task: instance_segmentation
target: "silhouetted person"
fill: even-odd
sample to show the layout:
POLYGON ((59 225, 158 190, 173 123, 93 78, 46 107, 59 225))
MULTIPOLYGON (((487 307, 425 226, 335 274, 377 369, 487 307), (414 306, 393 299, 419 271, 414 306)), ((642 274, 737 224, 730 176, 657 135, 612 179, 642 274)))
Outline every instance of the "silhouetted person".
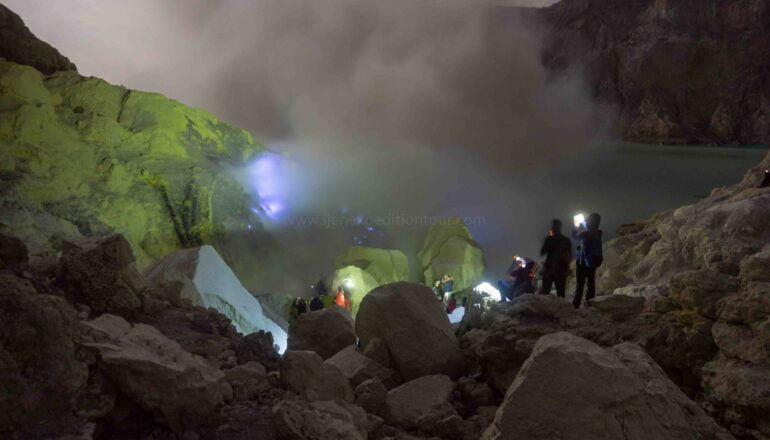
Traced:
POLYGON ((591 301, 595 295, 595 277, 596 271, 603 261, 602 244, 602 232, 599 228, 601 218, 599 214, 593 213, 587 218, 585 228, 582 224, 573 229, 573 237, 579 242, 577 250, 577 266, 576 271, 577 285, 573 304, 576 309, 580 307, 582 300, 584 287, 587 281, 586 305, 591 307, 591 301))
POLYGON ((323 279, 323 277, 320 277, 319 281, 316 283, 315 288, 316 295, 320 297, 328 294, 328 292, 327 288, 323 279))
POLYGON ((310 311, 315 311, 320 310, 324 308, 324 305, 320 295, 317 294, 311 299, 310 304, 310 311))
POLYGON ((766 167, 763 170, 764 174, 762 182, 761 182, 759 187, 762 188, 769 187, 770 185, 770 169, 766 167))
POLYGON ((534 293, 535 291, 534 285, 532 281, 534 277, 533 269, 535 264, 534 261, 525 261, 517 268, 511 274, 514 279, 511 288, 510 298, 511 300, 526 293, 534 293))
POLYGON ((307 305, 304 299, 300 297, 299 297, 295 299, 294 303, 294 307, 295 319, 300 317, 303 314, 307 312, 307 305))
POLYGON ((542 287, 542 294, 550 294, 552 285, 555 284, 558 297, 565 297, 567 275, 572 258, 572 241, 561 233, 562 223, 559 219, 553 219, 549 234, 545 239, 540 254, 546 256, 543 272, 542 287))

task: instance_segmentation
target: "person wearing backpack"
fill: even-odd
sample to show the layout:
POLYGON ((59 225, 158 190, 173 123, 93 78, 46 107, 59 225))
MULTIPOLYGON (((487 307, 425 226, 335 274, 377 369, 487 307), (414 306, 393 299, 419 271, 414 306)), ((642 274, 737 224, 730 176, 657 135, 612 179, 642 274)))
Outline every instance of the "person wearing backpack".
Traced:
POLYGON ((587 289, 585 301, 585 305, 591 307, 591 301, 595 295, 595 277, 596 271, 601 265, 603 261, 602 242, 602 232, 599 228, 601 217, 598 213, 593 213, 586 220, 585 225, 581 224, 576 226, 573 230, 573 238, 578 240, 576 275, 577 283, 573 305, 576 309, 580 307, 583 297, 583 292, 585 284, 587 283, 587 289))
POLYGON ((546 257, 542 274, 542 287, 541 294, 550 294, 552 285, 555 284, 558 297, 564 298, 566 290, 566 281, 571 261, 573 257, 571 240, 561 233, 562 223, 559 219, 553 219, 549 234, 544 240, 540 253, 546 257))

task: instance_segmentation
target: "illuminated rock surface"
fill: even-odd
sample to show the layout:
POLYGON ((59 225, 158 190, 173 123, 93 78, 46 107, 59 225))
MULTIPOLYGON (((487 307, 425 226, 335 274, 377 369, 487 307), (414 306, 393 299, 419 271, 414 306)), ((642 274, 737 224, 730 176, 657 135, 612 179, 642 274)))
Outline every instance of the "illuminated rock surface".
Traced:
POLYGON ((165 283, 177 281, 183 284, 182 296, 196 305, 213 308, 229 318, 237 330, 245 335, 260 330, 271 333, 281 352, 287 348, 287 334, 282 328, 266 316, 260 302, 246 290, 232 271, 212 246, 204 246, 195 248, 181 250, 168 255, 146 270, 145 275, 149 279, 165 283))
POLYGON ((365 295, 378 286, 395 282, 409 280, 409 270, 407 257, 403 252, 395 250, 354 246, 347 249, 335 259, 336 270, 326 284, 336 291, 338 286, 345 286, 351 297, 352 303, 351 315, 355 317, 365 295))
POLYGON ((625 439, 696 440, 708 438, 726 440, 734 438, 677 388, 647 354, 638 346, 631 344, 621 344, 609 349, 604 349, 586 340, 565 332, 549 334, 540 339, 509 389, 492 425, 483 435, 484 440, 524 438, 533 440, 558 438, 566 440, 599 439, 625 439))
POLYGON ((223 123, 204 111, 188 107, 157 94, 134 91, 91 77, 82 77, 74 71, 56 72, 46 76, 31 67, 0 60, 0 177, 3 189, 0 193, 0 221, 30 243, 32 256, 47 256, 58 250, 61 239, 79 234, 90 236, 118 232, 128 238, 141 268, 179 247, 213 243, 231 252, 237 247, 227 234, 243 233, 254 219, 242 189, 224 170, 243 163, 262 149, 247 132, 223 123))
POLYGON ((457 291, 476 286, 483 275, 484 269, 483 251, 478 244, 473 241, 467 227, 459 220, 446 223, 435 225, 430 228, 418 256, 423 272, 424 282, 429 285, 447 273, 452 275, 454 279, 454 290, 457 291))

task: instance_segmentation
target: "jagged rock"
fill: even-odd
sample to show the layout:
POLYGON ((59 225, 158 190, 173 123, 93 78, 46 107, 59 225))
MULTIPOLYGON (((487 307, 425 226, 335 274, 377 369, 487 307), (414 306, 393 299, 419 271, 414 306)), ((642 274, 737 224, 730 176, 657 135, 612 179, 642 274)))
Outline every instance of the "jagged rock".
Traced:
POLYGON ((13 266, 24 264, 28 263, 28 253, 26 245, 21 240, 16 237, 0 232, 0 269, 13 266))
POLYGON ((405 281, 409 279, 409 269, 407 257, 404 253, 398 250, 374 248, 358 246, 354 246, 347 249, 336 258, 335 265, 338 269, 348 266, 355 266, 365 271, 374 278, 378 285, 388 284, 399 281, 405 281))
POLYGON ((733 438, 667 379, 655 362, 638 346, 625 343, 606 350, 589 341, 565 332, 559 332, 542 337, 509 389, 493 423, 482 436, 484 440, 523 438, 534 440, 558 438, 567 439, 698 439, 709 438, 729 440, 733 438))
POLYGON ((258 362, 271 371, 278 370, 280 363, 280 357, 274 347, 272 336, 270 333, 261 332, 257 332, 245 336, 236 344, 236 352, 238 363, 242 364, 252 361, 258 362))
POLYGON ((301 401, 283 400, 275 405, 272 410, 275 432, 278 439, 285 440, 327 439, 346 440, 367 440, 367 417, 365 412, 356 406, 343 401, 318 401, 310 403, 301 401))
POLYGON ((58 271, 58 280, 63 289, 69 293, 75 301, 88 305, 97 313, 106 312, 124 314, 141 308, 139 296, 144 287, 144 281, 136 269, 130 245, 123 236, 116 234, 101 238, 88 238, 64 242, 62 255, 58 271))
MULTIPOLYGON (((77 433, 86 421, 77 415, 80 397, 87 395, 88 366, 78 357, 73 339, 76 332, 76 311, 61 297, 38 293, 29 281, 18 277, 10 272, 0 270, 0 360, 0 436, 11 438, 52 438, 77 433)), ((109 396, 105 395, 106 405, 110 405, 109 396)))
POLYGON ((586 80, 596 99, 611 112, 621 134, 625 140, 656 143, 686 143, 767 144, 770 132, 767 121, 769 89, 762 79, 766 76, 762 62, 770 41, 764 16, 769 7, 767 2, 750 3, 710 2, 711 13, 703 13, 703 3, 695 0, 671 2, 644 0, 628 3, 582 0, 556 3, 547 8, 529 10, 530 14, 544 29, 543 63, 552 75, 579 72, 586 80))
POLYGON ((298 394, 303 398, 311 401, 322 400, 345 400, 350 402, 354 400, 353 390, 345 377, 337 367, 323 362, 322 358, 314 352, 290 350, 284 354, 280 369, 282 379, 290 389, 298 394))
POLYGON ((99 366, 124 394, 128 396, 145 410, 151 412, 171 430, 180 431, 194 427, 211 419, 221 410, 224 400, 231 397, 233 391, 224 380, 224 374, 207 363, 204 359, 186 352, 175 342, 167 338, 153 327, 143 324, 133 325, 118 316, 106 314, 94 320, 84 322, 80 345, 95 350, 99 355, 99 366))
POLYGON ((454 291, 474 287, 483 275, 484 270, 483 249, 473 240, 467 227, 460 219, 453 219, 445 224, 438 224, 431 227, 428 232, 421 250, 418 254, 424 281, 427 285, 431 285, 444 274, 451 274, 454 279, 454 291))
POLYGON ((566 330, 606 345, 618 340, 618 335, 605 319, 592 310, 576 309, 569 303, 560 298, 549 295, 522 295, 512 302, 494 305, 484 314, 482 328, 474 330, 462 336, 461 343, 468 358, 479 365, 482 372, 486 374, 489 384, 502 394, 509 387, 521 366, 530 355, 533 348, 540 337, 547 334, 566 330))
POLYGON ((363 352, 367 356, 382 365, 388 368, 392 367, 392 360, 385 341, 377 337, 374 337, 370 339, 363 352))
POLYGON ((76 70, 76 66, 54 48, 37 38, 25 25, 19 16, 4 6, 0 4, 0 57, 17 63, 31 66, 46 74, 50 74, 60 70, 76 70))
POLYGON ((385 342, 396 370, 404 379, 408 380, 430 374, 446 374, 452 377, 459 377, 464 367, 457 340, 446 315, 440 307, 430 289, 420 285, 401 282, 379 287, 368 294, 361 305, 355 325, 361 344, 365 349, 373 338, 377 337, 385 342))
POLYGON ((645 301, 644 297, 634 297, 626 295, 616 294, 596 297, 592 304, 595 309, 617 321, 625 321, 633 318, 639 315, 642 311, 645 301))
POLYGON ((454 414, 454 410, 450 402, 454 391, 455 385, 449 377, 444 375, 431 375, 417 378, 389 391, 386 397, 385 419, 388 424, 406 429, 413 429, 418 426, 425 428, 424 423, 429 419, 434 422, 454 414))
POLYGON ((156 283, 180 282, 182 286, 181 296, 191 301, 193 304, 215 309, 230 319, 237 330, 245 335, 261 330, 272 333, 274 342, 279 346, 279 351, 286 350, 287 333, 277 324, 267 317, 259 301, 246 290, 227 264, 212 246, 206 246, 177 251, 168 255, 147 269, 144 274, 150 280, 156 283))
POLYGON ((706 270, 681 272, 672 277, 670 284, 671 292, 669 296, 672 300, 677 301, 683 308, 695 311, 705 317, 715 319, 717 314, 717 303, 724 297, 738 290, 739 284, 738 278, 706 270))
POLYGON ((497 404, 497 399, 494 392, 489 385, 484 382, 479 382, 467 377, 463 377, 458 380, 457 387, 460 392, 464 402, 474 408, 490 406, 497 404))
POLYGON ((770 366, 766 363, 749 363, 738 360, 721 357, 710 362, 703 367, 703 384, 708 400, 718 408, 724 408, 719 412, 724 426, 738 425, 748 429, 760 431, 762 436, 766 437, 770 436, 770 366))
MULTIPOLYGON (((254 241, 242 237, 249 225, 259 226, 258 218, 248 209, 252 200, 233 176, 224 171, 225 164, 244 164, 264 148, 255 144, 249 133, 223 123, 204 111, 188 107, 157 94, 129 90, 92 77, 82 77, 74 71, 60 71, 46 77, 34 68, 9 61, 0 61, 0 81, 3 91, 0 101, 0 137, 4 140, 0 155, 3 170, 2 191, 0 195, 0 221, 28 244, 32 256, 47 255, 60 249, 61 238, 75 235, 96 236, 121 231, 133 248, 138 267, 142 268, 176 249, 208 243, 216 244, 225 255, 238 255, 232 261, 234 269, 247 283, 253 281, 255 260, 248 252, 239 253, 254 241)), ((16 38, 1 38, 0 48, 16 38)))
POLYGON ((353 321, 349 313, 339 307, 334 306, 325 309, 303 314, 291 324, 289 329, 288 346, 289 350, 309 350, 318 353, 323 359, 327 359, 346 347, 356 343, 356 334, 353 327, 353 321))
POLYGON ((664 314, 675 310, 679 306, 673 301, 665 296, 654 294, 646 299, 643 309, 643 312, 647 313, 651 313, 664 314))
POLYGON ((325 361, 325 363, 337 367, 349 381, 354 388, 364 381, 374 378, 377 378, 384 383, 391 383, 394 381, 392 377, 391 371, 360 352, 355 344, 344 349, 325 361))
POLYGON ((405 281, 409 279, 409 269, 407 257, 403 252, 395 250, 354 246, 347 249, 335 259, 335 272, 327 280, 326 284, 334 289, 340 286, 346 286, 346 290, 350 295, 352 307, 351 314, 355 317, 365 295, 378 286, 399 281, 405 281))
POLYGON ((373 378, 361 382, 355 389, 355 403, 370 414, 382 415, 384 412, 386 398, 388 390, 379 378, 373 378))
POLYGON ((767 269, 770 267, 770 245, 767 245, 762 251, 747 257, 741 261, 740 268, 740 278, 744 283, 755 282, 770 282, 770 270, 767 269))
POLYGON ((237 400, 251 400, 255 399, 261 394, 269 389, 270 385, 267 379, 267 369, 257 362, 252 361, 224 371, 225 377, 227 381, 231 385, 233 392, 233 397, 237 400))

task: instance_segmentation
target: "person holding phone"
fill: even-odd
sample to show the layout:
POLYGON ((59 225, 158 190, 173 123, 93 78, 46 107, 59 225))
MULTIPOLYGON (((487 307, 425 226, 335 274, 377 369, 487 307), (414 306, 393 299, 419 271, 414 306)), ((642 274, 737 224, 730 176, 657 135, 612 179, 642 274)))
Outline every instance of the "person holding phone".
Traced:
POLYGON ((601 217, 598 213, 591 213, 584 223, 577 221, 581 219, 582 215, 575 216, 575 227, 572 235, 574 239, 578 241, 576 268, 576 274, 577 284, 573 304, 574 308, 579 308, 582 302, 584 288, 587 283, 587 289, 585 301, 585 306, 591 306, 591 301, 595 295, 595 277, 596 271, 603 261, 602 238, 602 232, 599 228, 601 217))

